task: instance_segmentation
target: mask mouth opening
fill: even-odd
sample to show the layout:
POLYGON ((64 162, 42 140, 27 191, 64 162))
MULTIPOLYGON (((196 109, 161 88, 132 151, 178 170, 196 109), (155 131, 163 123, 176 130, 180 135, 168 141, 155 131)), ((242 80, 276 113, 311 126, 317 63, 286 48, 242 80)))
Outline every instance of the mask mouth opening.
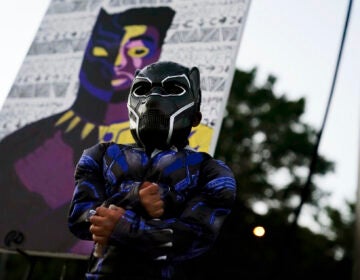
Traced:
POLYGON ((166 130, 168 133, 170 121, 169 117, 157 110, 150 110, 145 114, 141 116, 140 115, 139 124, 139 131, 144 130, 149 130, 147 129, 154 130, 166 130))
POLYGON ((140 115, 137 125, 137 129, 132 128, 132 133, 137 142, 139 143, 148 150, 153 150, 154 148, 161 149, 167 149, 173 146, 180 148, 185 147, 188 143, 188 137, 191 131, 192 123, 193 107, 190 111, 189 108, 181 112, 174 117, 167 114, 157 109, 153 109, 147 110, 144 114, 140 115))
POLYGON ((169 148, 170 145, 167 143, 170 125, 169 117, 158 110, 148 110, 144 115, 140 116, 138 125, 139 137, 142 143, 144 144, 146 148, 151 149, 156 148, 160 149, 164 149, 169 148))

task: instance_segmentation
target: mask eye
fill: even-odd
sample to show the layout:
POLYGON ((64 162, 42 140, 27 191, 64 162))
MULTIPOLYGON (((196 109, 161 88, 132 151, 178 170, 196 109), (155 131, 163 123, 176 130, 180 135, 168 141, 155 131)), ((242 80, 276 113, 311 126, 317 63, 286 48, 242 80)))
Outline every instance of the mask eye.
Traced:
POLYGON ((147 95, 150 92, 151 88, 151 84, 147 82, 139 82, 133 85, 133 89, 132 91, 134 95, 141 96, 147 95))
POLYGON ((176 95, 181 95, 186 92, 186 89, 182 84, 174 82, 169 81, 164 83, 163 86, 167 94, 176 95))

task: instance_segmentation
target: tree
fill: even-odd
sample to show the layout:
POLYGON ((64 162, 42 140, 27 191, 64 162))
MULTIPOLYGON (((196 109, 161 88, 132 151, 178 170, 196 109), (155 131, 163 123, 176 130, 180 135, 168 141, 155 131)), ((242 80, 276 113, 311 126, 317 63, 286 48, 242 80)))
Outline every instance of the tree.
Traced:
MULTIPOLYGON (((298 279, 317 276, 327 279, 351 279, 351 253, 352 239, 347 239, 352 233, 354 226, 354 219, 344 220, 339 211, 329 207, 322 209, 318 203, 328 195, 312 182, 307 202, 314 210, 324 212, 332 222, 325 233, 316 233, 306 228, 298 226, 294 228, 291 222, 295 209, 299 204, 306 180, 317 137, 316 130, 301 120, 305 107, 305 99, 288 100, 285 95, 279 96, 274 93, 276 78, 270 75, 266 82, 258 87, 255 83, 256 69, 247 72, 236 70, 220 134, 215 156, 225 161, 233 169, 238 185, 238 192, 233 212, 227 220, 218 241, 212 261, 223 269, 210 272, 226 279, 234 275, 239 279, 298 279), (260 238, 253 235, 251 230, 258 225, 262 225, 267 231, 264 237, 260 238), (266 209, 260 216, 256 211, 259 205, 266 209), (343 258, 339 258, 339 251, 343 251, 343 258)), ((322 176, 334 170, 334 163, 320 155, 313 175, 322 176)))
MULTIPOLYGON (((274 76, 270 76, 262 87, 255 87, 254 81, 256 73, 256 69, 247 73, 236 70, 227 107, 227 114, 224 119, 215 156, 226 160, 234 171, 239 185, 239 198, 241 202, 249 206, 256 201, 263 201, 272 209, 280 208, 289 210, 289 216, 294 208, 294 202, 299 195, 306 179, 304 172, 310 164, 311 157, 316 139, 316 131, 308 125, 302 122, 301 118, 305 108, 305 99, 290 101, 284 96, 277 97, 273 91, 276 80, 274 76), (272 179, 279 172, 288 176, 282 181, 276 182, 272 179)), ((320 155, 315 174, 323 175, 333 170, 333 164, 320 155)), ((318 194, 316 186, 312 185, 313 194, 309 202, 314 201, 314 196, 318 194)))

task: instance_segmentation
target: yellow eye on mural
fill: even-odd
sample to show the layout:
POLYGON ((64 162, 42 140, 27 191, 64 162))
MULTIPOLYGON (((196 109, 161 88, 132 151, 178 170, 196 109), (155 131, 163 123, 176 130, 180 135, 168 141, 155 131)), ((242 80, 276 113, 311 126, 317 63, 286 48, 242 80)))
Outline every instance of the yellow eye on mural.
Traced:
POLYGON ((99 46, 95 47, 94 47, 92 51, 93 55, 96 56, 100 57, 104 57, 108 56, 108 53, 106 49, 102 47, 97 47, 99 46))
POLYGON ((137 58, 141 58, 145 56, 149 53, 149 49, 148 48, 143 46, 138 46, 140 47, 134 47, 129 49, 128 51, 128 55, 131 57, 137 58))

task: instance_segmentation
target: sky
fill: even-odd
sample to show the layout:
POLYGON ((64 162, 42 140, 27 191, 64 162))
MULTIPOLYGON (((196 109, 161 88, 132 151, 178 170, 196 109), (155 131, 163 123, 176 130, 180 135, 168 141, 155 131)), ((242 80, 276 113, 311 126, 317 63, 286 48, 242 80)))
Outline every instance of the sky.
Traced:
MULTIPOLYGON (((239 69, 249 70, 257 66, 258 72, 258 83, 263 82, 269 74, 276 76, 277 80, 275 91, 278 95, 285 95, 289 99, 306 98, 306 109, 303 120, 318 130, 323 122, 325 111, 329 98, 349 3, 347 0, 252 0, 250 6, 237 58, 236 65, 239 69)), ((359 141, 360 71, 360 1, 353 1, 347 33, 335 86, 318 153, 335 162, 335 172, 322 178, 314 177, 315 182, 324 190, 330 193, 329 204, 334 207, 345 209, 344 200, 355 202, 358 182, 359 141)))
MULTIPOLYGON (((291 100, 306 97, 306 110, 302 120, 319 130, 322 124, 333 78, 349 1, 345 0, 252 0, 249 9, 236 61, 236 67, 242 70, 258 69, 257 81, 260 85, 270 73, 278 78, 274 90, 279 96, 284 95, 291 100)), ((313 178, 320 187, 331 194, 328 202, 335 207, 344 207, 344 200, 355 202, 358 179, 360 121, 359 111, 360 101, 360 1, 353 1, 352 10, 342 57, 335 88, 319 149, 320 154, 335 162, 335 172, 327 175, 323 178, 313 178)), ((12 0, 0 2, 0 36, 1 40, 0 55, 0 107, 6 97, 51 0, 12 0)))

